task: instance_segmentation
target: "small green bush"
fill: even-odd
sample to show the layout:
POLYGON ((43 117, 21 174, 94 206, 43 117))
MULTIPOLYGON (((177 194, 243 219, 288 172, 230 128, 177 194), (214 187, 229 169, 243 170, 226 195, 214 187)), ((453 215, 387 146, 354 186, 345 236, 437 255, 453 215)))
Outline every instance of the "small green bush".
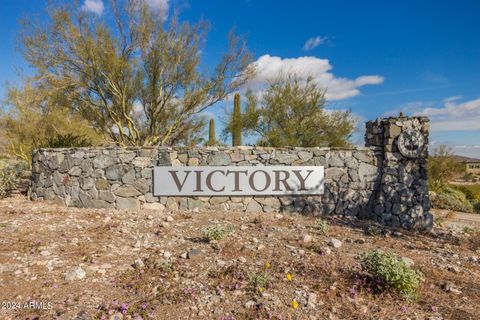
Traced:
POLYGON ((203 228, 202 231, 204 238, 209 241, 216 240, 221 240, 227 236, 227 235, 233 231, 233 226, 228 224, 216 224, 211 226, 203 228))
POLYGON ((473 205, 474 213, 476 213, 480 214, 480 201, 476 200, 473 205))
POLYGON ((461 191, 454 189, 450 187, 445 187, 442 191, 438 193, 430 199, 431 204, 432 208, 444 209, 465 212, 473 213, 474 209, 472 203, 468 200, 466 195, 461 191))
POLYGON ((329 225, 328 221, 325 220, 320 218, 317 218, 314 223, 314 228, 318 230, 321 234, 325 235, 327 234, 329 229, 329 225))
POLYGON ((451 185, 451 188, 455 190, 457 190, 461 192, 465 195, 466 199, 470 201, 474 200, 476 197, 476 195, 474 191, 464 186, 460 185, 451 185))
POLYGON ((5 159, 0 159, 0 170, 7 168, 10 168, 17 172, 19 176, 21 172, 29 169, 29 163, 23 160, 19 160, 7 158, 5 159))
POLYGON ((75 135, 70 133, 63 135, 60 134, 48 139, 45 143, 43 147, 48 148, 64 148, 83 147, 87 147, 92 146, 92 142, 83 136, 79 135, 75 135))
POLYGON ((370 225, 372 226, 368 226, 365 230, 365 234, 374 237, 379 236, 381 234, 382 230, 378 227, 374 225, 370 225))
POLYGON ((463 232, 469 234, 473 234, 475 232, 475 228, 473 228, 469 226, 465 226, 463 229, 463 232))
POLYGON ((403 295, 408 296, 415 292, 419 286, 422 279, 421 274, 412 269, 401 259, 391 252, 384 252, 380 250, 374 250, 361 256, 361 263, 364 270, 369 273, 372 277, 377 278, 384 282, 384 283, 387 288, 391 288, 403 295))
POLYGON ((253 291, 257 291, 258 289, 261 293, 262 292, 269 286, 269 279, 268 274, 264 273, 254 273, 250 275, 249 280, 249 286, 253 291))
POLYGON ((15 167, 11 166, 6 166, 2 168, 0 168, 0 198, 3 198, 9 195, 12 190, 14 190, 17 185, 19 181, 19 174, 15 167))

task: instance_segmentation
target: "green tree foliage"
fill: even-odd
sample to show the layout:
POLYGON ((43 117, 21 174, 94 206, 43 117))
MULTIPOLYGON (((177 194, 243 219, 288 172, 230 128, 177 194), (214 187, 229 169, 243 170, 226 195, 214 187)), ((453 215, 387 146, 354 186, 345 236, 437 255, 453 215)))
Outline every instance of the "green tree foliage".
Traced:
POLYGON ((77 135, 70 133, 65 134, 60 134, 48 139, 46 143, 45 147, 54 148, 59 148, 88 147, 92 145, 91 142, 82 136, 77 135))
POLYGON ((240 98, 240 94, 236 93, 234 97, 234 108, 233 112, 231 125, 232 141, 232 146, 241 146, 242 144, 242 130, 243 128, 241 111, 240 98))
POLYGON ((0 159, 4 158, 8 156, 8 141, 6 137, 4 132, 0 129, 0 159))
POLYGON ((454 160, 452 151, 445 146, 446 145, 442 145, 435 149, 432 156, 428 160, 428 177, 429 189, 435 192, 439 192, 446 187, 451 179, 457 174, 461 173, 464 169, 462 164, 454 160))
POLYGON ((268 86, 259 98, 250 91, 246 93, 247 105, 245 112, 242 118, 242 125, 247 133, 260 136, 257 145, 277 147, 291 146, 306 147, 324 146, 339 147, 348 145, 348 140, 355 128, 355 119, 349 111, 328 111, 324 109, 325 103, 325 90, 319 87, 313 78, 302 79, 295 74, 285 74, 281 74, 268 82, 268 86))
POLYGON ((22 88, 9 88, 7 97, 4 107, 5 111, 0 115, 0 128, 1 134, 5 136, 7 142, 10 148, 10 154, 31 163, 31 156, 34 149, 46 147, 66 147, 66 144, 61 145, 59 139, 70 137, 77 137, 76 143, 70 146, 82 146, 102 143, 103 139, 80 114, 65 106, 61 96, 53 96, 44 91, 44 89, 35 87, 28 83, 22 88), (82 145, 78 144, 82 141, 82 145))
POLYGON ((194 25, 179 22, 175 17, 167 22, 143 0, 111 0, 111 12, 100 16, 81 10, 76 4, 57 6, 49 10, 49 19, 36 24, 30 20, 26 21, 21 39, 23 56, 36 73, 32 80, 35 85, 51 95, 64 97, 67 106, 88 121, 90 125, 120 145, 159 145, 194 144, 206 125, 205 119, 198 116, 200 112, 224 98, 248 80, 253 73, 250 54, 243 40, 231 33, 229 37, 229 49, 221 58, 214 71, 209 73, 199 70, 202 45, 205 41, 206 24, 202 22, 194 25))

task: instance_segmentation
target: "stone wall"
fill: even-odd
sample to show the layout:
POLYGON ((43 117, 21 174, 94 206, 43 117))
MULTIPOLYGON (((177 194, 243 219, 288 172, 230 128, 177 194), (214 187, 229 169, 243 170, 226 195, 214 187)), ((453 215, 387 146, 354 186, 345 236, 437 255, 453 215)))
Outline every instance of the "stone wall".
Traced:
POLYGON ((365 139, 367 146, 383 149, 382 173, 380 183, 380 187, 377 191, 374 209, 371 217, 385 225, 400 226, 407 229, 431 228, 433 224, 433 218, 429 211, 429 205, 427 171, 429 124, 428 117, 399 117, 397 118, 385 118, 367 122, 365 139))
POLYGON ((347 149, 317 148, 273 148, 245 147, 223 148, 211 147, 190 149, 157 147, 151 148, 89 148, 67 149, 42 149, 35 151, 33 158, 33 170, 30 194, 32 199, 53 200, 68 206, 123 209, 182 209, 195 210, 199 209, 236 210, 251 212, 264 211, 298 212, 315 215, 328 215, 332 214, 373 219, 385 224, 422 229, 428 226, 428 194, 424 170, 426 153, 414 158, 404 158, 394 146, 402 132, 423 130, 422 135, 428 136, 428 130, 420 126, 427 122, 418 118, 391 118, 367 123, 366 146, 347 149), (245 197, 153 197, 152 171, 154 166, 209 166, 231 165, 238 166, 283 165, 316 165, 325 167, 325 192, 323 196, 245 197), (396 127, 390 125, 390 119, 396 127))

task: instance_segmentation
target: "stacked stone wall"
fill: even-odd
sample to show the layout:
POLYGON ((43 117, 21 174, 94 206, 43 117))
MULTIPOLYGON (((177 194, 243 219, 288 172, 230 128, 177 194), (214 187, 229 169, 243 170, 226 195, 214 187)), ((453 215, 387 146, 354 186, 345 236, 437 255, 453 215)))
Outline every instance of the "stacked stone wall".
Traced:
POLYGON ((377 119, 366 123, 366 134, 365 138, 367 146, 383 149, 383 155, 380 185, 376 195, 375 205, 370 217, 384 224, 394 226, 400 226, 407 229, 431 228, 433 224, 433 218, 429 211, 430 207, 428 193, 427 163, 428 155, 429 121, 426 117, 394 117, 390 118, 377 119))
POLYGON ((33 200, 52 200, 68 206, 125 209, 177 209, 194 210, 207 209, 255 212, 296 212, 314 215, 339 215, 373 219, 384 224, 420 229, 428 227, 428 192, 426 188, 425 153, 415 158, 407 158, 401 155, 395 144, 403 131, 419 131, 428 137, 428 128, 421 132, 426 121, 410 118, 411 124, 404 118, 389 118, 400 130, 390 125, 391 121, 379 120, 367 123, 366 140, 367 147, 357 147, 349 149, 317 148, 276 148, 242 147, 223 148, 217 147, 193 148, 168 148, 164 147, 142 148, 98 148, 42 149, 34 151, 30 195, 33 200), (325 166, 325 193, 320 196, 297 196, 227 197, 223 196, 201 197, 155 197, 152 193, 152 175, 154 166, 283 166, 306 165, 325 166))

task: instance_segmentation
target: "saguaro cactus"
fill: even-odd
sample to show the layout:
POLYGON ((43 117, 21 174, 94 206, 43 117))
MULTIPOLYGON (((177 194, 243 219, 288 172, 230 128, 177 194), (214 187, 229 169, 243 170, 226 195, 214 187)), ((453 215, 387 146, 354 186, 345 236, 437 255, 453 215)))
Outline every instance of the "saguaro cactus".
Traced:
POLYGON ((209 133, 208 146, 212 146, 216 144, 215 126, 215 122, 213 118, 209 120, 209 133))
POLYGON ((234 96, 234 108, 232 122, 232 146, 238 146, 242 145, 242 118, 240 104, 240 94, 236 93, 234 96))

